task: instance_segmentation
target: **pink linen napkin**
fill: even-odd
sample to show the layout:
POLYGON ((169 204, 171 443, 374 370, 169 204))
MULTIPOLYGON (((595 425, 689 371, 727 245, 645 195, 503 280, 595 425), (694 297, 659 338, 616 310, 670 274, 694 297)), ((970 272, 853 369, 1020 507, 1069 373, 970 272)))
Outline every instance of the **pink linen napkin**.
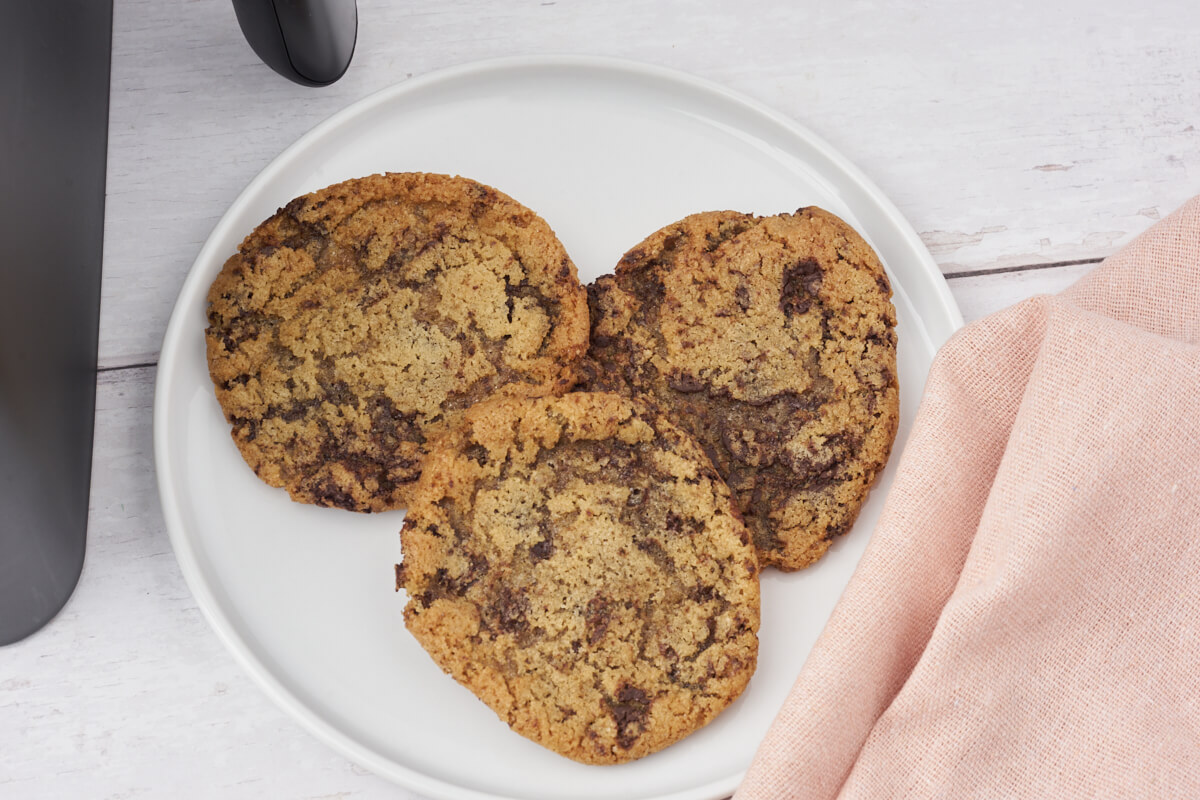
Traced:
POLYGON ((1060 296, 1035 297, 964 328, 941 350, 933 365, 914 427, 873 540, 761 748, 735 800, 799 798, 1200 798, 1200 196, 1159 223, 1060 296))

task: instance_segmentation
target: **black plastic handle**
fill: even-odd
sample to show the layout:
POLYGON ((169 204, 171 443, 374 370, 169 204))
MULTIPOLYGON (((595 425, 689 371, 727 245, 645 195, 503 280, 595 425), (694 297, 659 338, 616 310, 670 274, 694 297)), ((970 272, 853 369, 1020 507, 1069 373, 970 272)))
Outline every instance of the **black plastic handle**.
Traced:
POLYGON ((355 0, 232 0, 239 23, 248 42, 257 55, 269 66, 284 77, 306 86, 326 86, 341 78, 346 71, 353 56, 357 35, 357 9, 355 0))

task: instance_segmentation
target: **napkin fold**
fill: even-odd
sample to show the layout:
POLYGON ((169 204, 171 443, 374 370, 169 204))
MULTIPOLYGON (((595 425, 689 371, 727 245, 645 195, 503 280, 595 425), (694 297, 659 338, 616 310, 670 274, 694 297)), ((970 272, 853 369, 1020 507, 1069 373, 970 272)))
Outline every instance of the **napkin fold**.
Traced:
POLYGON ((963 328, 939 351, 883 514, 863 558, 762 746, 734 800, 801 798, 1057 798, 1200 797, 1200 196, 1151 228, 1061 295, 1035 297, 963 328))

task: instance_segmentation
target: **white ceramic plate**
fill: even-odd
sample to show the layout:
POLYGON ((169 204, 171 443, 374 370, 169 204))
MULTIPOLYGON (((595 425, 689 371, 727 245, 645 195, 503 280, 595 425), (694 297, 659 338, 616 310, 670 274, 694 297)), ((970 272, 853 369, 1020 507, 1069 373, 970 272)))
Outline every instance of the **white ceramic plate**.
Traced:
POLYGON ((962 320, 930 254, 890 202, 851 164, 801 126, 720 86, 663 69, 599 59, 537 58, 473 64, 408 81, 348 107, 294 143, 255 178, 222 218, 202 249, 182 289, 162 347, 155 405, 155 450, 163 511, 178 560, 198 603, 225 644, 272 698, 315 735, 351 759, 417 792, 436 798, 534 798, 545 800, 724 797, 735 788, 862 553, 892 477, 887 469, 854 528, 817 566, 798 574, 764 574, 760 665, 745 694, 707 728, 658 754, 621 767, 588 767, 566 760, 512 733, 491 711, 438 669, 402 625, 403 598, 393 592, 393 563, 400 558, 401 511, 371 516, 299 505, 257 480, 235 450, 206 372, 204 336, 206 289, 245 234, 291 198, 341 180, 386 170, 458 173, 495 186, 541 214, 559 234, 585 283, 612 269, 623 252, 659 227, 693 212, 725 208, 770 215, 815 203, 838 214, 862 232, 879 253, 892 278, 898 315, 902 418, 893 465, 908 431, 934 352, 962 320))

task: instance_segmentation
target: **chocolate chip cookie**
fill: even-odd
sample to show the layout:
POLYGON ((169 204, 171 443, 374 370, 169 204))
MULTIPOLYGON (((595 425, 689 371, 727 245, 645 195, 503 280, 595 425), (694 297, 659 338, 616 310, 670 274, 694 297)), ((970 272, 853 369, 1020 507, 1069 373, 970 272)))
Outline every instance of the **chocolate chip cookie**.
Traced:
POLYGON ((397 587, 407 590, 406 625, 441 668, 480 697, 515 731, 567 757, 590 764, 617 764, 653 753, 705 725, 741 693, 756 666, 759 595, 756 554, 729 493, 695 440, 639 401, 608 393, 576 393, 558 397, 492 400, 468 410, 461 426, 432 447, 402 530, 403 565, 397 569, 397 587))
POLYGON ((621 258, 614 275, 603 277, 588 288, 592 329, 587 382, 591 388, 647 395, 699 440, 738 501, 763 563, 792 571, 812 564, 853 524, 871 484, 887 460, 898 421, 895 317, 889 281, 875 253, 853 229, 831 213, 813 207, 766 218, 731 211, 692 215, 653 234, 621 258))
POLYGON ((236 444, 249 465, 269 485, 286 488, 294 500, 358 511, 377 511, 405 506, 429 440, 456 422, 466 407, 495 393, 531 395, 566 391, 573 381, 572 365, 585 353, 588 333, 586 298, 572 262, 549 226, 536 214, 497 190, 463 178, 426 174, 388 174, 347 181, 293 200, 250 234, 224 266, 209 291, 207 352, 210 374, 236 444))

